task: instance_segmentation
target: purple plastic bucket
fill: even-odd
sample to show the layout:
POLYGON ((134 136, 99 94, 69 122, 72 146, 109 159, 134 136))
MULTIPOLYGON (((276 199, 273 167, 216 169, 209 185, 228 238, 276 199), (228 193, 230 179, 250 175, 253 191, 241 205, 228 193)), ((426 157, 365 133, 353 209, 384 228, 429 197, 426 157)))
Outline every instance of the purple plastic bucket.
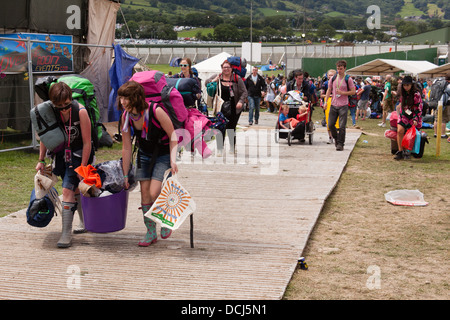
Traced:
POLYGON ((86 230, 97 233, 105 233, 118 231, 124 229, 126 224, 128 201, 128 190, 123 190, 118 193, 103 197, 85 197, 81 194, 81 201, 83 210, 84 222, 86 230))

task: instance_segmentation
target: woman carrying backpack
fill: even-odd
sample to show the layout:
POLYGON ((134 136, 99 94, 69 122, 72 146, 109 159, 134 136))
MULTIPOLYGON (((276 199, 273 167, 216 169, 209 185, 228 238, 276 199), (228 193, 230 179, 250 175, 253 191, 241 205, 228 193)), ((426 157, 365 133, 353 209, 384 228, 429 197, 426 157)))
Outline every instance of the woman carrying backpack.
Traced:
MULTIPOLYGON (((67 134, 68 140, 64 145, 64 149, 52 155, 55 161, 53 173, 62 178, 62 193, 63 197, 62 206, 62 234, 57 244, 58 248, 66 248, 71 246, 72 236, 72 225, 74 212, 77 210, 80 217, 80 226, 74 230, 77 233, 85 232, 81 207, 80 194, 78 187, 80 180, 80 176, 74 170, 81 165, 86 166, 92 163, 94 155, 94 148, 92 147, 91 130, 91 121, 85 107, 72 99, 72 91, 68 85, 62 82, 53 85, 49 91, 49 96, 57 115, 62 123, 67 134)), ((47 153, 47 149, 41 140, 39 155, 39 161, 36 167, 37 172, 45 169, 45 158, 47 153)))
MULTIPOLYGON (((247 90, 243 79, 233 72, 231 64, 227 59, 221 65, 222 73, 218 75, 213 75, 204 83, 207 87, 211 83, 216 82, 217 89, 214 92, 221 92, 221 97, 225 102, 229 100, 231 108, 231 114, 228 120, 229 120, 226 126, 227 131, 230 133, 229 129, 233 130, 233 136, 228 136, 231 147, 231 151, 234 155, 236 140, 235 133, 237 124, 243 109, 244 102, 247 97, 247 90)), ((222 156, 225 136, 225 131, 223 134, 222 145, 218 140, 218 156, 222 156)))
POLYGON ((405 76, 401 83, 400 90, 398 93, 400 102, 397 108, 398 119, 397 124, 397 135, 398 151, 393 159, 398 160, 405 159, 410 156, 405 153, 402 146, 402 142, 405 132, 414 125, 419 130, 422 126, 422 103, 421 92, 418 87, 414 85, 411 76, 405 76))
MULTIPOLYGON (((128 173, 131 167, 132 155, 132 138, 130 126, 133 128, 136 138, 136 142, 139 148, 137 153, 135 179, 140 182, 142 211, 144 215, 150 208, 161 192, 162 182, 164 178, 164 174, 167 169, 171 169, 172 174, 178 173, 178 168, 176 162, 177 139, 171 139, 175 129, 169 116, 161 107, 157 106, 154 112, 149 112, 153 105, 149 105, 145 100, 144 88, 137 82, 133 81, 129 81, 120 87, 118 91, 119 107, 125 110, 122 116, 122 122, 124 125, 122 129, 123 142, 122 149, 122 163, 125 181, 125 188, 129 189, 128 177, 128 173), (160 138, 167 135, 169 142, 168 144, 162 144, 160 138), (150 124, 153 120, 159 124, 160 128, 150 124), (152 125, 152 130, 148 129, 152 125)), ((143 239, 139 242, 139 246, 146 247, 157 241, 156 224, 151 219, 144 216, 144 223, 147 229, 147 232, 143 239)), ((161 238, 166 239, 171 235, 171 230, 167 228, 161 227, 161 238)))

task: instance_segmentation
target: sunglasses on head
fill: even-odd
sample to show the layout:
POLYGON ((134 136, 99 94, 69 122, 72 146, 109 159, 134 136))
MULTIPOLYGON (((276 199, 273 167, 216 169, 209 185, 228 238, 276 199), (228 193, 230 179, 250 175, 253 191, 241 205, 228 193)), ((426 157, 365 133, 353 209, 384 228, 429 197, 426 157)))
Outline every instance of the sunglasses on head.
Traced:
POLYGON ((186 64, 181 64, 178 66, 183 67, 187 67, 190 65, 186 64))

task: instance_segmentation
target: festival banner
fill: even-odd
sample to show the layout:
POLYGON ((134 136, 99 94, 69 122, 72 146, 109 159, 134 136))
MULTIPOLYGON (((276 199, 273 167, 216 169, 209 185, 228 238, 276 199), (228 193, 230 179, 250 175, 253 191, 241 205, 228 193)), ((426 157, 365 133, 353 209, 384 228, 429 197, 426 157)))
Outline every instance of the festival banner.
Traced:
POLYGON ((7 72, 27 72, 27 40, 28 36, 31 40, 50 41, 54 41, 54 43, 47 43, 31 42, 32 46, 31 48, 33 72, 46 72, 65 71, 69 72, 73 71, 73 46, 59 43, 72 43, 72 36, 68 35, 38 34, 34 33, 18 33, 14 34, 8 34, 0 35, 1 38, 11 38, 11 40, 0 39, 0 71, 4 73, 7 72))

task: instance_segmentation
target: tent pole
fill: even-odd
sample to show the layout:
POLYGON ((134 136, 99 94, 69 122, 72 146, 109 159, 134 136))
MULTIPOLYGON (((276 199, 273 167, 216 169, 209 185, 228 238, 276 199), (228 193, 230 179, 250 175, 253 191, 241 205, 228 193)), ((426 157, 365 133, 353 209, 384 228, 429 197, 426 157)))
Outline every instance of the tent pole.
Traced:
MULTIPOLYGON (((27 36, 27 48, 28 70, 28 81, 29 85, 30 105, 30 112, 34 107, 34 88, 33 71, 32 58, 32 54, 31 45, 32 47, 31 38, 27 36)), ((37 141, 34 128, 32 124, 32 147, 35 148, 37 147, 37 141)))

